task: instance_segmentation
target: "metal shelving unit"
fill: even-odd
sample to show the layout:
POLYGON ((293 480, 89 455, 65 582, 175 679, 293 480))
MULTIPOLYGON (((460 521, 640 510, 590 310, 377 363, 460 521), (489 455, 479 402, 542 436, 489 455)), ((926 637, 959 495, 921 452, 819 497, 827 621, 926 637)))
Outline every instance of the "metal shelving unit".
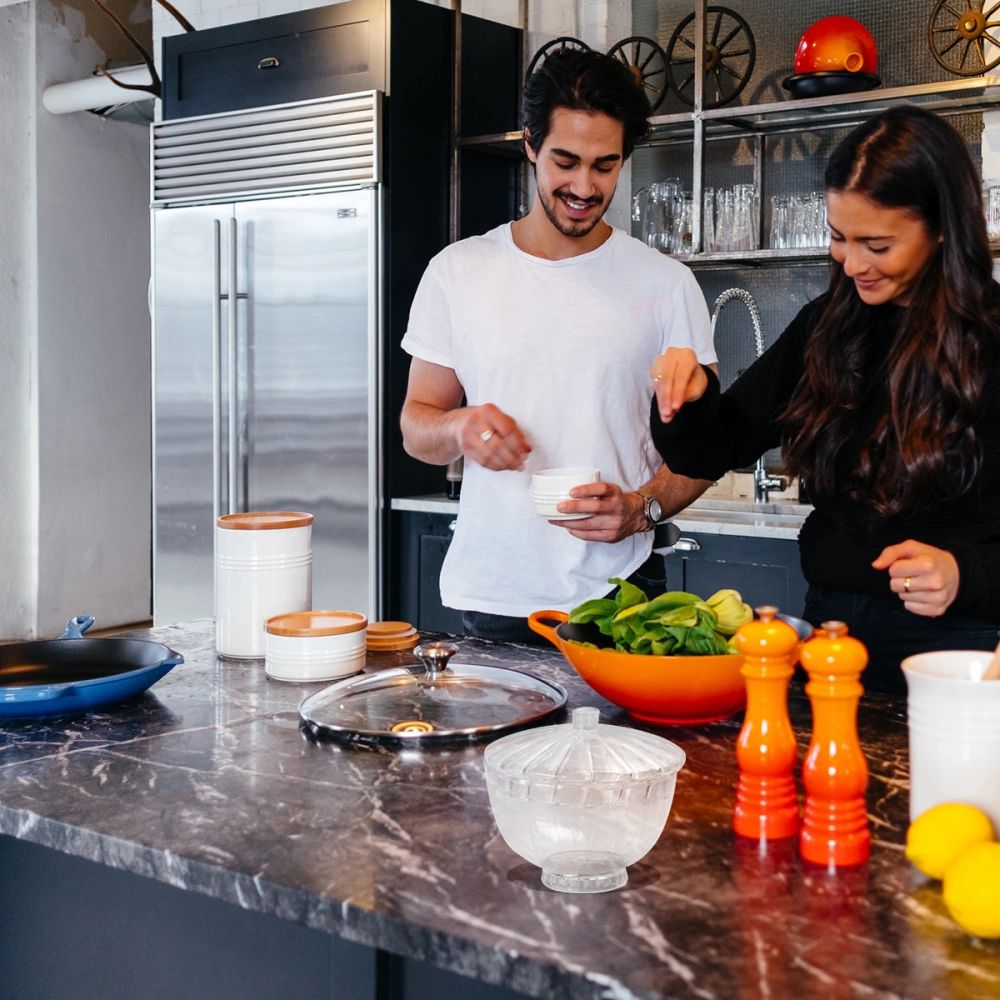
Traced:
MULTIPOLYGON (((693 111, 655 116, 649 120, 654 131, 642 146, 692 145, 692 252, 675 256, 692 267, 715 269, 737 267, 779 267, 822 263, 828 257, 825 247, 784 250, 766 249, 717 253, 702 252, 702 211, 706 146, 712 141, 749 137, 754 143, 754 183, 763 193, 766 140, 769 136, 850 127, 897 103, 913 103, 945 116, 976 113, 1000 107, 1000 76, 983 76, 819 98, 707 109, 703 107, 704 45, 695 50, 693 111)), ((521 157, 523 136, 520 131, 474 136, 458 136, 459 111, 455 112, 456 126, 452 149, 453 231, 457 235, 458 162, 463 147, 516 158, 521 157)), ((704 38, 708 0, 695 0, 695 34, 704 38)), ((527 47, 527 0, 520 0, 520 17, 527 47)), ((456 37, 456 74, 460 71, 461 45, 460 30, 456 37)), ((459 15, 461 0, 453 0, 453 10, 459 15)), ((525 52, 525 66, 531 53, 525 52)))

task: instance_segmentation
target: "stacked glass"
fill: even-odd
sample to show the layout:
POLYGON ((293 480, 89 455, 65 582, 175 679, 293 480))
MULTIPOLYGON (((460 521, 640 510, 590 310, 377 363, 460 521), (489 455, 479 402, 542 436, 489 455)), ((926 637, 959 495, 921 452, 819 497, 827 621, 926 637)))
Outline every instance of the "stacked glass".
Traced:
POLYGON ((770 246, 774 249, 825 247, 829 242, 829 232, 827 223, 825 193, 813 192, 805 195, 771 196, 770 246))
POLYGON ((704 194, 704 248, 710 252, 752 250, 759 249, 759 196, 754 184, 739 184, 725 189, 706 188, 704 194))

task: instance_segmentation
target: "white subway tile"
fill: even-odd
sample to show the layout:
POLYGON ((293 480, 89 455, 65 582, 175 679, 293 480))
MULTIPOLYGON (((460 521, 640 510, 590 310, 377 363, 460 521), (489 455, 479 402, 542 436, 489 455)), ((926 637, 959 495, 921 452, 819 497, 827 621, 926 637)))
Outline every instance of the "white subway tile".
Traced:
POLYGON ((274 16, 304 9, 301 0, 261 0, 260 5, 261 17, 267 17, 274 16))
POLYGON ((252 3, 246 3, 219 11, 220 17, 220 24, 230 24, 259 19, 261 15, 260 12, 260 5, 257 1, 252 3))
POLYGON ((200 0, 201 12, 208 12, 240 5, 238 0, 200 0))

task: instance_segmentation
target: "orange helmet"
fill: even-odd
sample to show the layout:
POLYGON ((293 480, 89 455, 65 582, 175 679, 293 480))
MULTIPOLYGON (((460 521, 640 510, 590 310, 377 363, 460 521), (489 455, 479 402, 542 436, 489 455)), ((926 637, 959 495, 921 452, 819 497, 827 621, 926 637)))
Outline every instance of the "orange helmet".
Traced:
POLYGON ((812 24, 802 36, 795 51, 794 70, 796 74, 835 71, 862 72, 872 74, 877 72, 877 49, 872 34, 859 22, 847 16, 829 16, 812 24))

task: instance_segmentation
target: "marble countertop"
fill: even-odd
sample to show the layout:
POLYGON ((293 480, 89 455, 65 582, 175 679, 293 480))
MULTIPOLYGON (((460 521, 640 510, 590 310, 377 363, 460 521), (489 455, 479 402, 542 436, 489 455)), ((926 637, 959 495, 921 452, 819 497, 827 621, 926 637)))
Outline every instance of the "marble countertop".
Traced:
MULTIPOLYGON (((972 940, 950 921, 936 885, 914 871, 903 856, 908 803, 906 728, 902 699, 866 695, 859 722, 871 772, 869 810, 874 840, 872 858, 862 867, 830 874, 800 863, 793 842, 776 844, 762 857, 756 843, 735 838, 730 827, 737 773, 734 751, 739 721, 661 731, 687 752, 667 828, 650 855, 631 868, 627 887, 608 894, 577 896, 547 891, 534 868, 509 850, 496 832, 484 783, 481 744, 421 751, 314 743, 300 732, 296 707, 302 695, 317 689, 271 682, 260 663, 237 664, 216 659, 210 620, 141 632, 181 651, 188 659, 139 700, 81 718, 0 723, 0 832, 336 934, 539 998, 629 1000, 809 1000, 823 998, 962 1000, 1000 996, 1000 944, 972 940)), ((567 686, 571 707, 598 705, 605 721, 629 726, 628 718, 589 690, 554 650, 461 640, 461 659, 524 668, 567 686)), ((810 710, 800 688, 792 688, 791 715, 803 751, 808 742, 810 710)), ((402 663, 410 654, 383 654, 385 665, 402 663)))
MULTIPOLYGON (((669 518, 682 532, 796 540, 800 529, 811 507, 807 505, 787 503, 756 504, 744 501, 729 501, 710 498, 704 498, 695 501, 688 507, 669 518)), ((391 510, 458 515, 460 501, 448 499, 445 494, 391 499, 391 510)))

